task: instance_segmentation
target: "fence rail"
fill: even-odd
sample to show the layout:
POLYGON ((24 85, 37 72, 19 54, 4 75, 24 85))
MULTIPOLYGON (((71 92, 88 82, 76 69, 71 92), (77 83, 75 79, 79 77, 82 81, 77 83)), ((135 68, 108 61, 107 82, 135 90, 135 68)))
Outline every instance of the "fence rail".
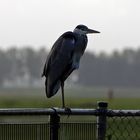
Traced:
POLYGON ((36 108, 20 109, 19 108, 15 109, 0 109, 0 140, 29 140, 67 140, 121 140, 125 139, 130 140, 140 140, 140 110, 115 110, 107 109, 108 104, 105 102, 98 102, 98 109, 73 109, 73 108, 69 111, 59 108, 50 108, 46 109, 44 108, 40 109, 36 108), (68 121, 70 117, 74 117, 78 116, 76 121, 68 121), (32 119, 35 119, 34 116, 39 116, 37 122, 32 122, 32 119), (21 122, 18 122, 18 117, 24 117, 21 122), (65 115, 67 119, 64 123, 62 119, 65 115), (86 118, 86 121, 81 120, 81 116, 86 118), (92 117, 94 117, 89 122, 88 119, 92 117), (30 115, 30 119, 25 117, 30 115), (45 119, 43 122, 38 121, 45 119), (41 116, 45 118, 41 119, 41 116), (79 122, 77 120, 80 118, 79 122))
POLYGON ((69 109, 72 111, 66 111, 65 109, 57 108, 40 109, 36 108, 30 108, 26 109, 22 108, 23 109, 0 109, 0 115, 51 115, 55 114, 64 115, 98 115, 99 112, 101 112, 96 109, 71 109, 73 108, 69 109))

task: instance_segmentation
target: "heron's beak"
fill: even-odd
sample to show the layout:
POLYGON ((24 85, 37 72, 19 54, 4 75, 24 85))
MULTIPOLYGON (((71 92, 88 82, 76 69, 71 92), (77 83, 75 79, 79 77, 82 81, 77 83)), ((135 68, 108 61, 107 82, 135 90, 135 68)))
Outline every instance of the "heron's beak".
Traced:
POLYGON ((95 30, 89 29, 88 29, 87 33, 100 33, 100 32, 95 30))

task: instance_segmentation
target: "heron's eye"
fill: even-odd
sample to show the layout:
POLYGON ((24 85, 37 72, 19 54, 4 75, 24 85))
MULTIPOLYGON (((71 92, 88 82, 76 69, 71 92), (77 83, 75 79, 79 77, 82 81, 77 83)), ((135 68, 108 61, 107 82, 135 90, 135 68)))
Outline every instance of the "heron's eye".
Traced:
POLYGON ((83 31, 85 31, 85 29, 83 28, 80 29, 83 31))
POLYGON ((86 31, 88 29, 86 28, 82 28, 83 31, 86 31))

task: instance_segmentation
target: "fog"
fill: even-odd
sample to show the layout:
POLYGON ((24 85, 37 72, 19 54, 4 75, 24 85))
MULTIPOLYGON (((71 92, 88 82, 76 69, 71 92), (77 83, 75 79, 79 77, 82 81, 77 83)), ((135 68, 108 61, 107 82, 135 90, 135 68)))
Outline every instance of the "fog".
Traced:
POLYGON ((62 0, 57 1, 55 0, 4 0, 0 0, 0 16, 1 20, 0 25, 0 44, 1 48, 6 49, 12 46, 16 46, 20 48, 28 45, 34 46, 35 49, 38 49, 42 46, 46 46, 46 48, 50 49, 55 40, 64 32, 68 30, 73 30, 77 24, 84 24, 92 28, 100 31, 102 33, 99 35, 89 35, 89 42, 87 50, 91 50, 98 53, 103 50, 109 53, 113 50, 117 49, 121 51, 122 49, 127 47, 135 49, 139 48, 140 42, 139 38, 140 34, 139 26, 140 24, 140 8, 139 10, 140 0, 105 0, 107 1, 99 0, 70 0, 72 1, 62 0))

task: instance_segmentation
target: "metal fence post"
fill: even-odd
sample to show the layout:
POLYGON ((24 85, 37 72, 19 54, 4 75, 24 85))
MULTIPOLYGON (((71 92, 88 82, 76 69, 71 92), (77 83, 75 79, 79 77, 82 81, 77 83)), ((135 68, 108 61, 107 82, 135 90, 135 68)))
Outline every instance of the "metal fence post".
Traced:
POLYGON ((60 116, 56 113, 52 115, 50 115, 50 140, 58 140, 58 134, 59 128, 60 116))
POLYGON ((108 103, 106 102, 98 102, 98 108, 100 112, 98 117, 97 115, 97 140, 105 140, 106 130, 106 122, 107 124, 106 117, 106 113, 108 105, 108 103))

